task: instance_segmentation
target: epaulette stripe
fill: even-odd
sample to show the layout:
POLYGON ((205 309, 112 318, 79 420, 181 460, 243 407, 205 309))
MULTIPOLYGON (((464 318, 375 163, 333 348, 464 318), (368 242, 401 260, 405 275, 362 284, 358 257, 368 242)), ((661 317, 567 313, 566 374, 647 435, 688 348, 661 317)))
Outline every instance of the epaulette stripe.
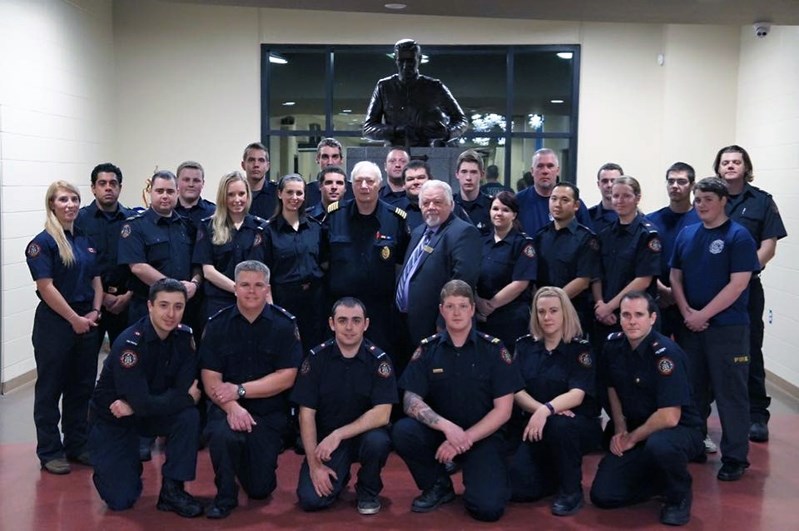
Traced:
POLYGON ((403 219, 406 219, 407 215, 407 213, 402 209, 396 206, 394 212, 403 219))

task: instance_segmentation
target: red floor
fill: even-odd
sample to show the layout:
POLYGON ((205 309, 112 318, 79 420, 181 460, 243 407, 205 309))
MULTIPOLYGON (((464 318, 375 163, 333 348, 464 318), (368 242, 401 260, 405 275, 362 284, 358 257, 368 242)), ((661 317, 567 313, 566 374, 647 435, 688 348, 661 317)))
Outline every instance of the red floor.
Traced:
MULTIPOLYGON (((589 504, 574 517, 556 518, 549 513, 547 500, 531 504, 511 504, 502 520, 492 525, 477 523, 467 516, 459 499, 433 513, 423 515, 411 513, 409 507, 412 498, 418 494, 404 464, 393 454, 384 472, 383 510, 380 514, 367 517, 358 515, 354 507, 354 495, 351 487, 333 508, 322 513, 306 514, 296 508, 294 490, 301 457, 285 452, 279 460, 278 489, 269 501, 248 502, 242 495, 239 508, 225 521, 213 521, 202 518, 189 520, 154 509, 161 480, 158 471, 163 458, 159 453, 145 467, 143 496, 133 509, 120 513, 109 512, 93 489, 90 468, 74 466, 71 475, 55 476, 40 472, 32 443, 0 445, 0 530, 65 530, 110 529, 115 531, 153 529, 209 529, 226 528, 249 529, 355 529, 379 526, 385 529, 463 529, 467 528, 518 529, 534 527, 538 529, 588 529, 663 528, 658 522, 659 503, 653 501, 631 508, 603 512, 589 504)), ((751 467, 740 482, 722 483, 714 478, 720 462, 717 454, 711 456, 707 464, 691 465, 694 482, 694 507, 689 529, 772 530, 799 529, 799 470, 799 416, 793 413, 774 415, 771 422, 772 438, 768 444, 753 444, 750 453, 751 467)), ((188 484, 188 491, 209 501, 214 495, 213 477, 207 450, 200 454, 197 481, 188 484)), ((584 459, 584 485, 587 492, 600 456, 592 455, 584 459)), ((715 441, 719 439, 718 424, 710 427, 715 441)), ((455 476, 456 491, 461 491, 460 478, 455 476)))

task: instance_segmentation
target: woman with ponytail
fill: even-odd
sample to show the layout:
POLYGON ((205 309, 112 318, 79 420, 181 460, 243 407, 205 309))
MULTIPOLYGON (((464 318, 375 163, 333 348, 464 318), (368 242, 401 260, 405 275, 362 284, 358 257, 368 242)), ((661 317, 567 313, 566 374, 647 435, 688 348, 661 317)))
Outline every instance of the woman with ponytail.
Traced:
POLYGON ((34 403, 34 420, 37 432, 37 453, 43 469, 54 474, 66 474, 70 472, 69 460, 90 466, 90 460, 86 449, 88 404, 95 383, 97 368, 97 327, 103 295, 101 280, 96 269, 96 250, 86 236, 76 231, 73 226, 80 206, 80 193, 74 185, 64 181, 56 181, 48 187, 45 200, 46 221, 44 229, 26 247, 26 259, 41 302, 36 309, 32 336, 37 372, 34 403), (62 400, 62 412, 58 411, 62 400), (63 437, 59 432, 59 420, 63 437))

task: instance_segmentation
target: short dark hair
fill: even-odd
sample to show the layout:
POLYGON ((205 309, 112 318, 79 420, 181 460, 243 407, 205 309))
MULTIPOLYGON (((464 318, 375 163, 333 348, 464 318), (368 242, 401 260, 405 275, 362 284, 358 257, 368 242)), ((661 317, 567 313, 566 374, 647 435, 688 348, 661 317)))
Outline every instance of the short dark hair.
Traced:
POLYGON ((456 172, 460 170, 461 165, 465 162, 473 163, 477 164, 479 169, 480 173, 484 173, 484 164, 482 159, 476 151, 470 149, 463 152, 458 156, 457 161, 456 168, 456 172))
POLYGON ((359 299, 351 296, 347 296, 339 299, 332 305, 330 316, 332 318, 334 318, 338 308, 343 306, 344 307, 351 308, 360 307, 362 310, 365 318, 369 318, 365 304, 359 299))
POLYGON ((265 146, 265 145, 260 142, 254 142, 247 145, 244 150, 242 160, 246 160, 249 151, 254 149, 257 150, 263 150, 266 154, 267 161, 271 160, 270 159, 269 150, 265 146))
POLYGON ((342 175, 346 185, 347 177, 346 170, 339 166, 334 165, 330 165, 320 171, 317 177, 318 181, 320 184, 324 182, 324 177, 329 174, 333 173, 342 175))
POLYGON ((486 167, 486 179, 490 181, 498 179, 499 175, 499 170, 497 166, 492 164, 486 167))
POLYGON ((612 162, 607 162, 600 167, 597 172, 597 180, 601 179, 600 178, 601 171, 614 171, 612 170, 619 171, 620 175, 624 175, 624 171, 620 165, 612 162))
POLYGON ((553 186, 553 190, 558 187, 563 188, 567 188, 573 191, 573 200, 578 201, 580 198, 579 188, 573 183, 568 181, 561 181, 553 186))
POLYGON ((429 179, 433 179, 432 171, 430 165, 426 161, 420 160, 410 160, 407 165, 403 168, 402 175, 403 182, 406 177, 406 171, 410 169, 418 169, 423 168, 425 171, 429 179))
POLYGON ((701 192, 713 193, 720 198, 729 198, 729 191, 725 181, 721 178, 713 176, 701 179, 694 185, 694 193, 701 192))
POLYGON ((174 173, 168 170, 158 170, 153 173, 149 183, 153 184, 156 179, 168 180, 171 181, 177 185, 177 179, 174 173))
POLYGON ((118 182, 121 186, 123 178, 122 173, 120 168, 115 165, 111 163, 102 163, 94 167, 91 173, 91 184, 95 186, 98 176, 98 174, 102 172, 111 173, 115 173, 118 182))
POLYGON ((713 170, 717 176, 720 176, 719 172, 719 168, 721 160, 721 156, 726 153, 740 153, 744 162, 745 172, 744 177, 747 182, 751 182, 754 178, 753 171, 753 165, 750 157, 747 151, 742 147, 738 145, 730 145, 720 149, 715 158, 713 165, 713 170))
POLYGON ((181 281, 171 278, 167 278, 166 277, 158 280, 151 285, 149 290, 148 299, 152 304, 157 297, 158 293, 164 292, 171 293, 182 293, 184 297, 184 301, 188 299, 187 291, 186 288, 181 281))
POLYGON ((685 172, 690 182, 694 184, 695 178, 695 171, 693 167, 689 164, 682 162, 676 162, 667 169, 666 174, 666 179, 668 179, 668 174, 672 172, 685 172))
POLYGON ((317 155, 319 155, 323 147, 330 147, 337 148, 341 156, 343 156, 343 150, 342 145, 339 141, 334 138, 326 137, 321 140, 318 144, 316 149, 317 155))
POLYGON ((637 290, 633 290, 624 294, 620 302, 620 303, 626 300, 638 300, 642 299, 647 301, 647 310, 650 315, 657 312, 657 305, 653 298, 646 292, 637 290))
POLYGON ((204 181, 204 169, 200 163, 195 161, 188 160, 181 163, 178 167, 176 171, 176 176, 179 176, 181 172, 185 169, 195 169, 200 171, 202 175, 204 181))

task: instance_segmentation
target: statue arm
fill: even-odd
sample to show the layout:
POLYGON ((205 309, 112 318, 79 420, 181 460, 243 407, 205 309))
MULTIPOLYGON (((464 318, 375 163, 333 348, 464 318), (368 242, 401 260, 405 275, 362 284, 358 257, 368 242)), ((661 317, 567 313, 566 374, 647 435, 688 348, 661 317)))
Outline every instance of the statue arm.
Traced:
POLYGON ((383 103, 383 97, 381 91, 381 84, 379 81, 375 87, 367 111, 362 130, 363 137, 372 140, 388 141, 391 142, 395 139, 395 129, 393 125, 383 123, 384 112, 383 103))
POLYGON ((463 111, 458 103, 447 87, 442 82, 441 86, 442 92, 442 102, 441 106, 445 113, 449 118, 449 123, 447 127, 448 131, 448 136, 447 141, 459 137, 468 130, 469 122, 463 111))

